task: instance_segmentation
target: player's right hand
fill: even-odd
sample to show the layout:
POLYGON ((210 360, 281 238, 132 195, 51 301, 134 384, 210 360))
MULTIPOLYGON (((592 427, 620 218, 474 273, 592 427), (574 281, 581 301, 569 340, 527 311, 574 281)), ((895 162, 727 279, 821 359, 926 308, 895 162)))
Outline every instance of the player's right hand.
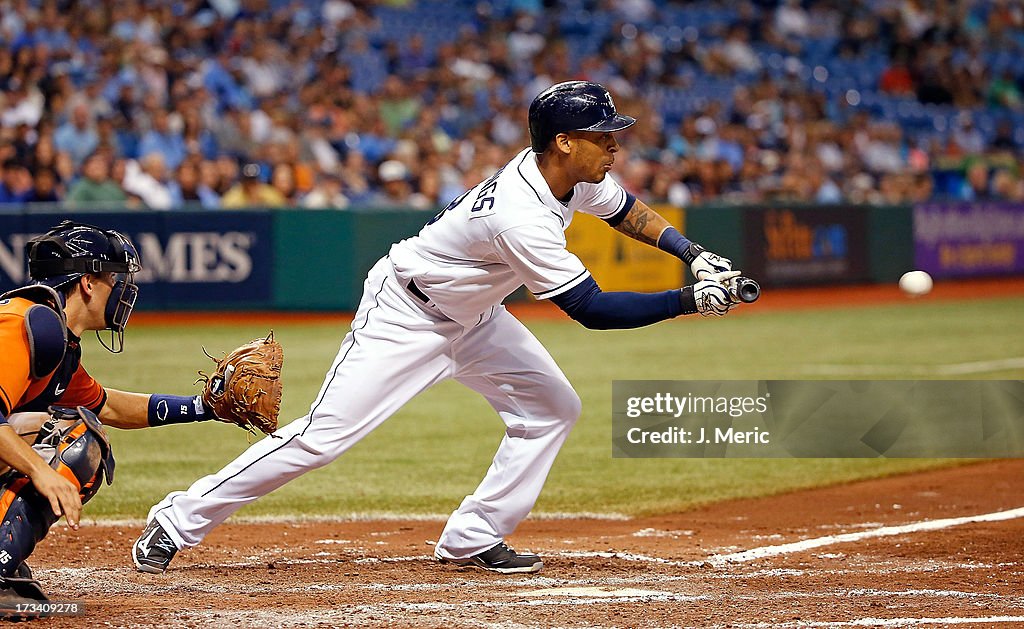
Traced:
POLYGON ((738 303, 732 297, 729 289, 730 283, 742 273, 738 269, 705 275, 705 278, 693 285, 693 291, 698 313, 704 316, 723 316, 738 303))
POLYGON ((55 515, 64 515, 71 528, 77 530, 79 526, 79 521, 82 508, 81 498, 78 489, 75 485, 48 466, 44 464, 36 467, 29 476, 31 481, 39 493, 48 500, 55 515))

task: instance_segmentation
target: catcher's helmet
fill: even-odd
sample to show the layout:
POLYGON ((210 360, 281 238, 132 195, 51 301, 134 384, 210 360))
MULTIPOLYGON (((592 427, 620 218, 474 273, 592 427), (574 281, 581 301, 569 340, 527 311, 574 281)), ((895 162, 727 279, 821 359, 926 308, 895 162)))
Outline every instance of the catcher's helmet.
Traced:
POLYGON ((529 128, 533 152, 542 153, 550 142, 557 134, 572 130, 612 132, 622 130, 634 124, 636 119, 627 115, 618 114, 608 91, 601 84, 585 81, 570 81, 557 84, 549 88, 536 97, 529 108, 529 128))
POLYGON ((141 270, 139 255, 129 238, 120 232, 65 220, 43 235, 28 241, 26 245, 30 276, 35 284, 41 284, 59 290, 86 274, 115 273, 116 281, 106 307, 106 329, 113 331, 111 345, 103 344, 112 351, 119 352, 123 347, 123 331, 137 298, 138 287, 134 282, 134 274, 141 270))

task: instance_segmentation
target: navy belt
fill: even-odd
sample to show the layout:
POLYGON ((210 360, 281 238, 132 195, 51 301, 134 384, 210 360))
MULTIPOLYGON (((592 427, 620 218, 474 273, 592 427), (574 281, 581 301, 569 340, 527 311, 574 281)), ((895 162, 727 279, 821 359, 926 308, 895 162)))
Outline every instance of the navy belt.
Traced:
POLYGON ((414 280, 410 280, 407 285, 407 288, 410 293, 425 304, 430 301, 429 297, 415 284, 414 280))

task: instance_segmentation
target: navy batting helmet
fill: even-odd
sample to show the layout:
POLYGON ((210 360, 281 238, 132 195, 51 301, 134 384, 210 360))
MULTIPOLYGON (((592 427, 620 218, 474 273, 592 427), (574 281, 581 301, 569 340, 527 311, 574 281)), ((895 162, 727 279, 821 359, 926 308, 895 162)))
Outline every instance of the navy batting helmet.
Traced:
POLYGON ((28 241, 26 245, 30 276, 34 282, 59 290, 87 274, 114 273, 116 278, 105 314, 107 327, 115 336, 109 345, 103 343, 110 351, 119 352, 123 346, 123 331, 137 298, 138 288, 134 281, 134 274, 141 270, 139 255, 129 238, 120 232, 65 220, 43 235, 28 241))
POLYGON ((612 132, 622 130, 634 124, 636 119, 627 115, 618 114, 608 91, 601 84, 585 81, 571 81, 557 84, 547 89, 535 98, 529 109, 529 127, 533 152, 542 153, 557 134, 569 131, 589 131, 612 132))

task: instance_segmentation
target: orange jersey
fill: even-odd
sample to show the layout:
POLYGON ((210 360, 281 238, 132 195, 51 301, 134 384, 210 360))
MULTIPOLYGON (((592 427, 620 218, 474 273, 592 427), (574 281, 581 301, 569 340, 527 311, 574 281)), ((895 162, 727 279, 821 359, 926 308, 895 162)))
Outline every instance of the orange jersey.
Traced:
POLYGON ((26 311, 36 302, 20 297, 0 300, 0 386, 0 411, 4 416, 21 411, 44 411, 51 405, 72 407, 83 406, 97 413, 106 401, 106 393, 102 386, 90 376, 80 364, 81 356, 80 339, 69 331, 66 350, 62 362, 50 373, 36 378, 32 377, 29 362, 31 358, 25 319, 26 311))

